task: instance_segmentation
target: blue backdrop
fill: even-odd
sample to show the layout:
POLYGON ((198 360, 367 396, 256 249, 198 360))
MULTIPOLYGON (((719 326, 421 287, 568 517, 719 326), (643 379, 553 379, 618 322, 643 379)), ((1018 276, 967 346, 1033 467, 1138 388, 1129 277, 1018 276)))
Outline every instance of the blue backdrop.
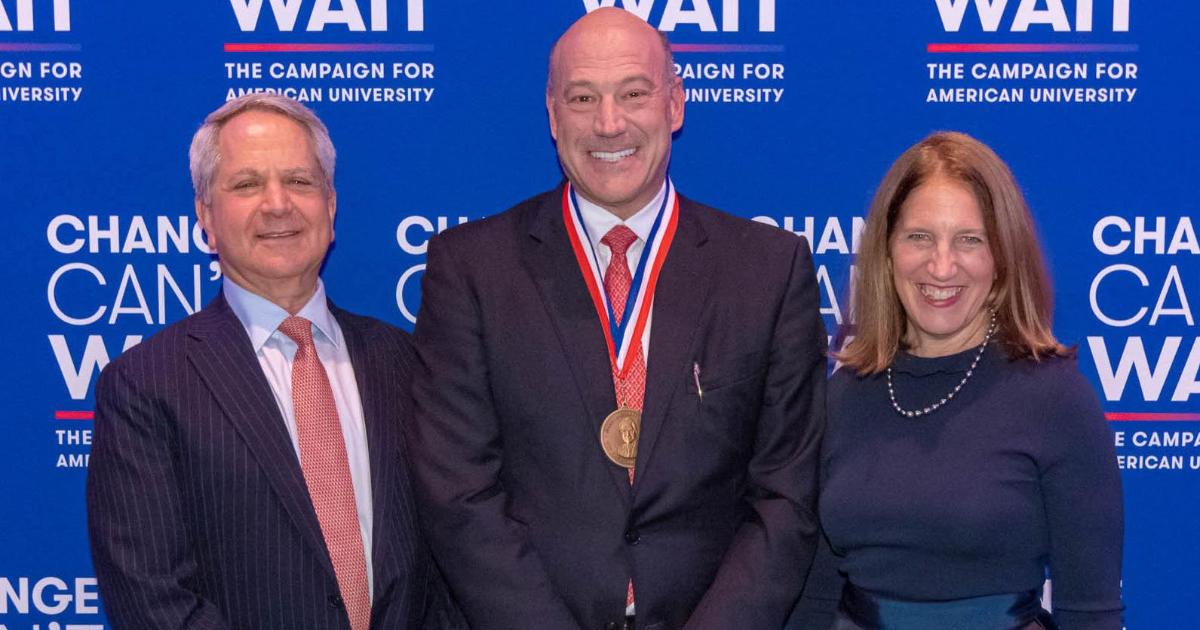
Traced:
MULTIPOLYGON (((0 630, 104 628, 85 537, 83 498, 95 377, 112 356, 212 299, 220 276, 194 223, 185 149, 206 112, 245 90, 272 89, 304 99, 327 121, 339 150, 337 241, 324 273, 331 296, 342 306, 411 328, 427 239, 435 230, 497 212, 560 179, 543 105, 546 55, 554 39, 574 18, 614 0, 561 0, 533 3, 426 0, 237 0, 197 3, 0 0, 0 208, 5 226, 0 260, 6 306, 0 316, 9 361, 0 369, 4 405, 0 428, 0 630)), ((935 129, 959 129, 983 139, 1008 160, 1034 208, 1057 287, 1057 335, 1079 347, 1081 368, 1095 386, 1112 421, 1126 497, 1125 596, 1129 629, 1192 628, 1200 520, 1200 337, 1196 336, 1200 245, 1196 235, 1198 157, 1198 5, 1137 0, 915 0, 907 2, 790 2, 779 0, 615 0, 670 34, 689 101, 670 172, 681 191, 697 200, 807 235, 815 248, 829 330, 839 324, 862 213, 880 177, 901 150, 935 129)))

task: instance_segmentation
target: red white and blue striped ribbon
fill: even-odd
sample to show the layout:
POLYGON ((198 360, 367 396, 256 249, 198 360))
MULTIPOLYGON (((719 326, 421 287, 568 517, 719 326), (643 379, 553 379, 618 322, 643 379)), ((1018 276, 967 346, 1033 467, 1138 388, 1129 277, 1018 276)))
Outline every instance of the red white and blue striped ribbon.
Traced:
POLYGON ((626 301, 624 312, 618 325, 605 291, 598 257, 583 220, 573 187, 569 184, 565 187, 562 200, 564 220, 570 242, 603 329, 611 363, 617 370, 618 375, 623 377, 630 366, 634 344, 640 343, 647 323, 659 275, 674 237, 678 221, 678 202, 673 185, 668 177, 666 181, 666 191, 644 248, 632 273, 630 296, 626 301))

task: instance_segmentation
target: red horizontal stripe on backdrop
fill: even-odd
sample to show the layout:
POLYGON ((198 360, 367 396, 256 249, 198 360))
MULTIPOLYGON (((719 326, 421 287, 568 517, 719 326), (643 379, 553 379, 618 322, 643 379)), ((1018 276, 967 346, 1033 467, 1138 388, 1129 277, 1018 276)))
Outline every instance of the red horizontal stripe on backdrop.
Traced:
POLYGON ((26 43, 0 42, 0 52, 78 52, 82 50, 82 46, 78 44, 42 43, 26 43))
POLYGON ((929 43, 927 47, 927 53, 1049 53, 1072 52, 1138 52, 1138 45, 1134 44, 1024 44, 1002 43, 993 44, 975 43, 929 43))
POLYGON ((1105 414, 1106 419, 1110 421, 1200 421, 1200 413, 1148 413, 1126 412, 1113 412, 1105 414))
POLYGON ((56 420, 84 420, 89 421, 94 419, 94 411, 69 411, 59 410, 55 412, 54 416, 56 420))
POLYGON ((253 52, 400 52, 430 52, 434 51, 434 46, 429 44, 365 44, 301 43, 225 43, 224 52, 242 53, 253 52))
POLYGON ((677 43, 670 46, 673 53, 696 53, 700 52, 715 53, 753 53, 784 52, 785 47, 781 45, 737 44, 695 44, 677 43))

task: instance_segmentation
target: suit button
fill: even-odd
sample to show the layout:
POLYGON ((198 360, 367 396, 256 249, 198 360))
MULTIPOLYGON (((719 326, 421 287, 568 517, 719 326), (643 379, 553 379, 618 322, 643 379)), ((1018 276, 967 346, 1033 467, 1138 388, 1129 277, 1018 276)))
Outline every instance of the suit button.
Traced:
POLYGON ((606 630, 617 630, 621 627, 618 623, 614 621, 610 621, 606 626, 606 630))
POLYGON ((342 598, 338 595, 335 594, 328 597, 328 602, 331 608, 337 609, 341 609, 344 604, 342 598))
POLYGON ((624 537, 625 541, 631 545, 636 545, 640 540, 640 533, 635 529, 630 529, 625 532, 624 537))

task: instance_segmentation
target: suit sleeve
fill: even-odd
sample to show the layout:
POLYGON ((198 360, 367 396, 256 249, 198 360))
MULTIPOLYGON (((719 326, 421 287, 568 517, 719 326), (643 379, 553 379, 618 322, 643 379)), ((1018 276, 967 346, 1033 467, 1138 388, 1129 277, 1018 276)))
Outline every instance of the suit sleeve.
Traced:
POLYGON ((469 628, 457 602, 452 598, 442 575, 435 563, 431 562, 426 587, 425 612, 421 630, 468 630, 469 628))
MULTIPOLYGON (((808 572, 800 598, 787 623, 787 630, 827 630, 833 626, 836 611, 845 582, 845 578, 839 571, 839 558, 833 551, 827 536, 822 528, 818 541, 818 545, 814 560, 808 572)), ((818 488, 823 488, 827 480, 829 462, 827 448, 828 444, 823 437, 818 479, 818 488)), ((830 385, 826 392, 825 407, 826 413, 837 396, 830 385)))
POLYGON ((218 609, 188 588, 196 570, 181 513, 179 489, 174 482, 171 426, 137 380, 126 372, 127 363, 116 361, 103 372, 96 386, 96 416, 87 483, 88 529, 99 590, 109 620, 115 628, 157 630, 184 629, 222 630, 229 627, 218 609))
POLYGON ((819 312, 819 297, 810 254, 803 240, 796 241, 787 288, 778 311, 768 359, 764 394, 759 412, 755 450, 749 462, 745 499, 752 511, 736 533, 713 582, 686 625, 691 630, 726 628, 782 628, 801 590, 817 545, 818 523, 815 511, 820 439, 824 431, 825 352, 826 338, 819 312))
POLYGON ((837 558, 833 553, 827 539, 822 535, 819 539, 816 555, 808 574, 801 596, 787 623, 787 630, 827 630, 833 626, 835 612, 839 602, 842 587, 845 581, 837 569, 837 558))
POLYGON ((499 478, 502 457, 499 423, 491 398, 479 305, 468 279, 459 271, 443 237, 435 237, 430 244, 422 289, 422 303, 414 336, 418 362, 414 383, 415 418, 408 428, 417 494, 422 503, 422 520, 437 562, 472 627, 525 629, 535 622, 538 627, 564 629, 579 627, 562 600, 553 590, 547 573, 530 541, 524 525, 511 518, 506 511, 509 498, 499 478))

